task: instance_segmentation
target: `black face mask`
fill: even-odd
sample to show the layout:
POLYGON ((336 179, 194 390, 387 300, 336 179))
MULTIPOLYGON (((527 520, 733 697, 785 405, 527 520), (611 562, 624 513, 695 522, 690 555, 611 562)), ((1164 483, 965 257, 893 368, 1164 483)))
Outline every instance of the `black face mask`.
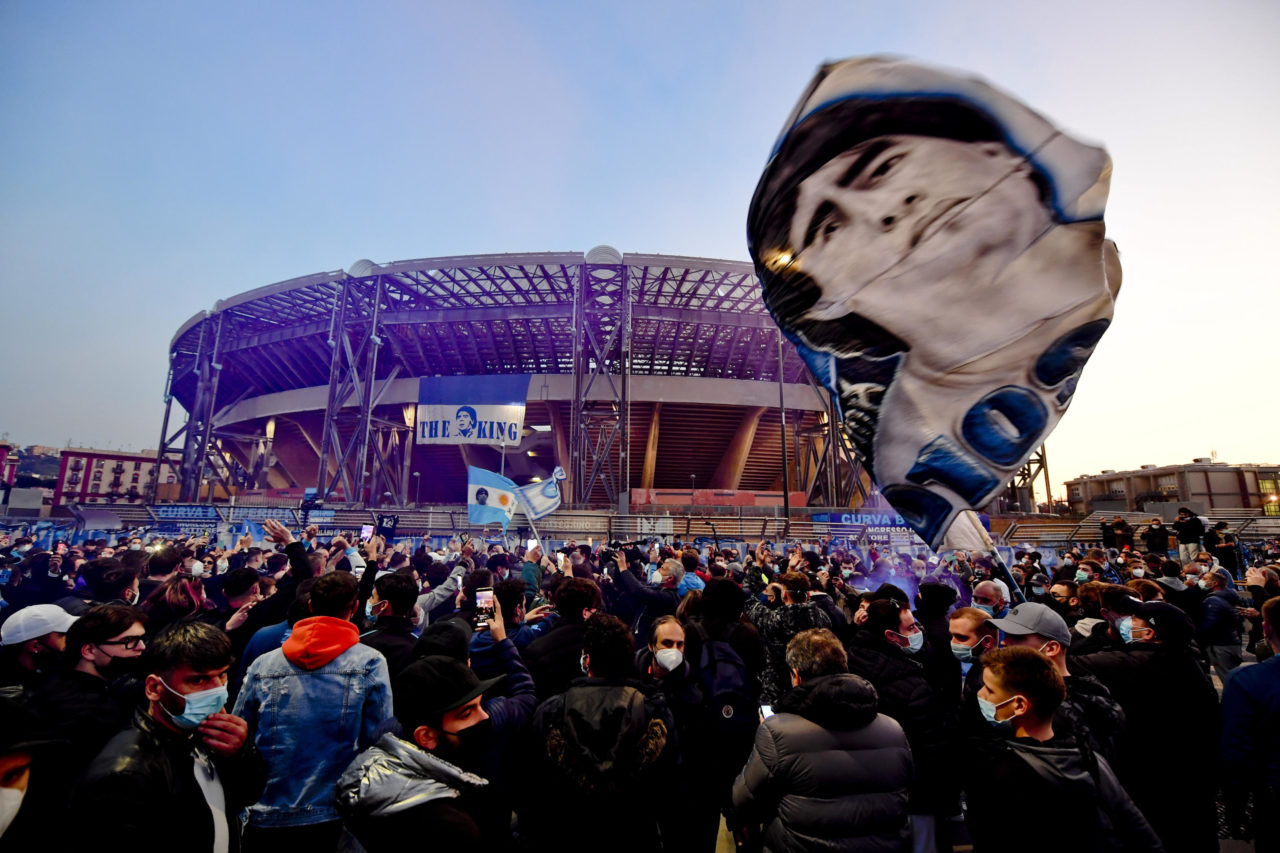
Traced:
POLYGON ((459 744, 455 747, 441 740, 436 752, 441 758, 465 770, 474 770, 479 768, 492 745, 493 737, 493 726, 491 718, 456 733, 459 744))
POLYGON ((97 669, 108 682, 113 682, 120 678, 128 676, 140 676, 142 672, 142 655, 128 658, 112 656, 108 664, 97 669))

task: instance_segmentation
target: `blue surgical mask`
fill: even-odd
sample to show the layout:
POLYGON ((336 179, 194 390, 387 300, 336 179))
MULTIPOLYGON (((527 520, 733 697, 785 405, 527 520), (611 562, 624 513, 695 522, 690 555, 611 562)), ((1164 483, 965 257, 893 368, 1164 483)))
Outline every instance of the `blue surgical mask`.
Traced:
POLYGON ((1004 729, 1011 728, 1013 717, 1005 720, 997 720, 996 715, 998 708, 1013 701, 1014 697, 997 704, 978 696, 977 699, 983 717, 994 727, 1004 729))
POLYGON ((224 707, 228 698, 228 688, 224 685, 188 694, 180 694, 160 679, 161 683, 172 693, 183 698, 186 704, 183 714, 175 715, 161 704, 160 706, 177 727, 187 730, 194 730, 210 715, 219 711, 224 707))
POLYGON ((1040 596, 1045 594, 1046 590, 1043 586, 1032 585, 1032 594, 1040 596))
POLYGON ((989 616, 994 618, 996 616, 994 606, 982 604, 974 604, 974 607, 984 612, 989 616))
POLYGON ((1132 633, 1132 617, 1126 615, 1115 623, 1116 630, 1120 635, 1123 642, 1128 644, 1133 642, 1132 633))
POLYGON ((370 619, 371 620, 375 618, 373 612, 373 601, 366 601, 365 612, 366 619, 370 619))
POLYGON ((924 635, 922 631, 917 631, 910 635, 904 635, 897 632, 899 636, 903 637, 907 640, 908 644, 903 650, 907 654, 913 655, 917 653, 922 649, 924 642, 924 635))
POLYGON ((973 647, 957 643, 953 641, 951 643, 951 650, 956 659, 963 663, 971 663, 975 661, 973 654, 973 647))

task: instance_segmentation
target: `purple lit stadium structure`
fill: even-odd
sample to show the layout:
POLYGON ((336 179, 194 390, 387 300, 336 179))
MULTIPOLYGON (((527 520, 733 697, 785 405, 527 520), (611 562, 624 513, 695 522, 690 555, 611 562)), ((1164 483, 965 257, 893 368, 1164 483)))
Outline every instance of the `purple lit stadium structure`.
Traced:
POLYGON ((354 265, 349 271, 320 273, 277 283, 226 299, 184 323, 172 339, 160 457, 179 467, 180 501, 198 500, 205 481, 246 489, 318 489, 318 498, 364 505, 464 502, 467 464, 504 471, 519 483, 546 476, 558 463, 569 474, 564 490, 567 505, 626 509, 632 488, 780 491, 784 440, 791 490, 807 492, 810 505, 849 506, 860 486, 859 471, 839 433, 829 404, 811 383, 807 368, 768 316, 753 269, 748 263, 655 255, 623 255, 608 246, 586 252, 483 255, 354 265), (414 445, 413 428, 419 377, 473 375, 477 384, 496 374, 532 374, 522 441, 504 450, 476 445, 414 445), (188 413, 185 425, 175 427, 174 400, 188 413))

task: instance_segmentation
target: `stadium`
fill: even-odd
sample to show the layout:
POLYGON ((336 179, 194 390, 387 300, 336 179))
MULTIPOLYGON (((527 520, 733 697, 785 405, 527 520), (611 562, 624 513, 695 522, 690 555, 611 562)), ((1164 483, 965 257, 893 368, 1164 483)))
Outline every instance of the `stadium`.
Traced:
POLYGON ((835 413, 767 312, 754 270, 747 262, 627 253, 602 245, 587 252, 477 255, 352 265, 349 270, 313 274, 265 286, 220 301, 182 324, 172 339, 160 459, 177 471, 172 486, 158 486, 151 500, 189 502, 235 494, 244 502, 313 498, 333 507, 401 507, 465 503, 468 464, 502 472, 519 484, 545 479, 561 466, 566 507, 627 512, 644 505, 777 506, 785 499, 794 506, 850 507, 865 496, 863 477, 836 425, 835 413), (415 425, 423 383, 453 376, 480 397, 497 385, 525 387, 523 427, 501 445, 419 443, 415 425))

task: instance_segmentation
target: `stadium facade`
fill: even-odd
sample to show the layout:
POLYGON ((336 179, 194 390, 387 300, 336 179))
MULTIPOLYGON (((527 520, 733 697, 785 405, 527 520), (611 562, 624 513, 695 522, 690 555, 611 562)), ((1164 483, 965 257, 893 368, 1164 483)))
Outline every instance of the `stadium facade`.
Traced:
POLYGON ((461 503, 466 497, 466 465, 503 471, 519 484, 545 478, 563 467, 566 504, 623 510, 647 503, 745 504, 775 501, 789 484, 792 500, 820 506, 849 506, 863 495, 865 479, 841 435, 834 410, 766 311, 755 272, 749 263, 672 256, 627 254, 602 246, 587 252, 482 255, 377 263, 361 260, 346 271, 324 272, 273 284, 225 299, 182 324, 171 342, 165 418, 157 460, 176 470, 175 485, 151 498, 194 502, 210 495, 300 497, 313 487, 319 500, 368 506, 461 503), (443 377, 457 377, 480 398, 500 385, 523 387, 523 427, 504 444, 425 444, 415 428, 422 387, 443 377))

